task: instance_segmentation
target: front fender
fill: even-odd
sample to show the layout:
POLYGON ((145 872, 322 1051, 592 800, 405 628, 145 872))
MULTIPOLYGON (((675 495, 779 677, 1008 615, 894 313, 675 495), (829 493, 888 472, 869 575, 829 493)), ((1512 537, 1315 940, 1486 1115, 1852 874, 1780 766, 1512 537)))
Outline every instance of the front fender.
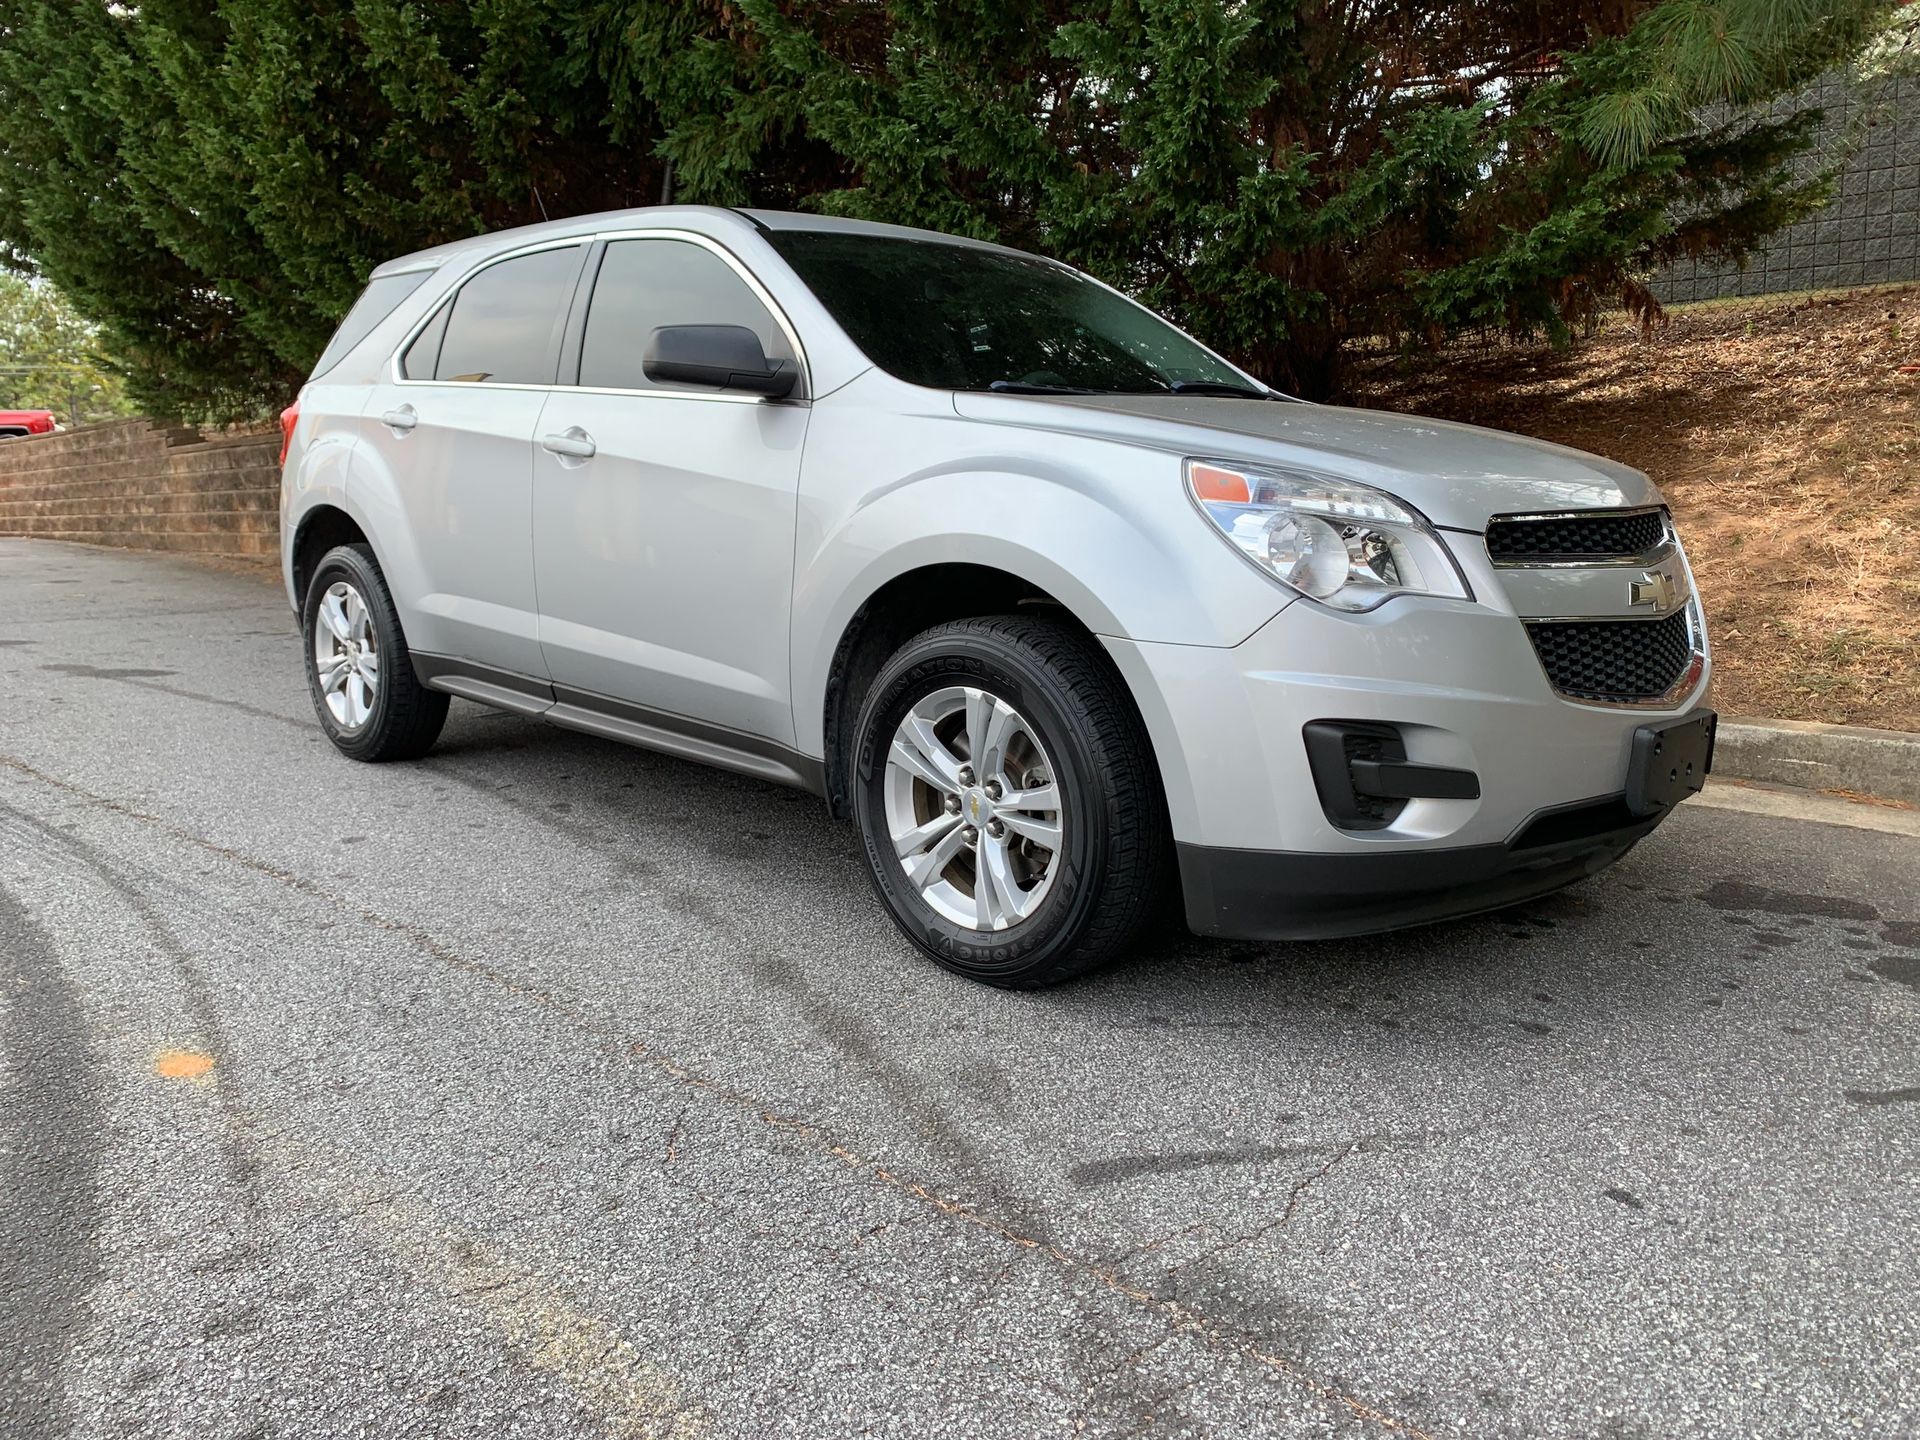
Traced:
POLYGON ((1005 428, 976 425, 952 414, 888 415, 876 421, 887 434, 874 436, 875 414, 817 406, 800 494, 792 639, 796 739, 803 753, 824 755, 824 705, 836 648, 861 606, 892 580, 930 566, 967 563, 1006 572, 1052 595, 1094 634, 1174 644, 1232 647, 1284 609, 1287 597, 1230 553, 1194 510, 1184 492, 1178 458, 1164 453, 1044 434, 1024 434, 1019 452, 1009 451, 1005 428), (936 463, 893 478, 871 473, 874 454, 945 455, 936 463))

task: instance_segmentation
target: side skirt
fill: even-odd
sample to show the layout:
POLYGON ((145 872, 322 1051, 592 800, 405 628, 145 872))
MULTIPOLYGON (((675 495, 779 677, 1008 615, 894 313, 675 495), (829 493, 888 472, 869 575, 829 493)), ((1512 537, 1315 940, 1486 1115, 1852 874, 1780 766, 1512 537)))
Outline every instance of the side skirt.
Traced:
POLYGON ((824 762, 768 740, 696 720, 459 659, 414 651, 409 656, 422 684, 491 707, 545 720, 563 727, 825 795, 824 762))

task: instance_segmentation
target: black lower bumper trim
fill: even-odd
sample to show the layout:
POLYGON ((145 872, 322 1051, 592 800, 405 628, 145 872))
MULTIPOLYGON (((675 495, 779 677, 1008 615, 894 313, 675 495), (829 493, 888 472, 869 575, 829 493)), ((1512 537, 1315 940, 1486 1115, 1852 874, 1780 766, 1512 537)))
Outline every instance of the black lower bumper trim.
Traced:
MULTIPOLYGON (((1596 833, 1584 833, 1555 843, 1344 853, 1250 851, 1181 844, 1177 848, 1189 927, 1199 934, 1244 939, 1289 940, 1330 938, 1382 932, 1498 909, 1555 891, 1610 866, 1655 828, 1667 812, 1596 833)), ((1604 797, 1532 816, 1516 835, 1539 836, 1542 822, 1558 812, 1573 815, 1623 814, 1619 797, 1604 797)))

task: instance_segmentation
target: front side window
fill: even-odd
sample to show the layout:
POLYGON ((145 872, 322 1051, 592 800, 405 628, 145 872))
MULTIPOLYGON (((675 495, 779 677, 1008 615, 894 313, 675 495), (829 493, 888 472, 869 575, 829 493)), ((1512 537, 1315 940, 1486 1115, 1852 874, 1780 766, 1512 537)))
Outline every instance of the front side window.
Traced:
POLYGON ((659 388, 642 373, 643 356, 652 331, 663 326, 732 324, 753 330, 770 359, 797 359, 782 329, 752 289, 727 262, 707 248, 687 241, 662 238, 609 242, 593 288, 583 339, 579 382, 583 387, 639 390, 659 388))
POLYGON ((775 231, 768 238, 870 360, 903 381, 941 389, 1166 393, 1187 390, 1263 394, 1226 363, 1154 315, 1077 272, 1037 257, 933 240, 812 231, 775 231))
MULTIPOLYGON (((515 257, 484 268, 460 289, 447 312, 430 376, 441 381, 544 385, 554 383, 559 341, 584 247, 572 246, 515 257)), ((440 328, 442 321, 436 316, 402 362, 410 378, 428 378, 421 343, 440 328)))

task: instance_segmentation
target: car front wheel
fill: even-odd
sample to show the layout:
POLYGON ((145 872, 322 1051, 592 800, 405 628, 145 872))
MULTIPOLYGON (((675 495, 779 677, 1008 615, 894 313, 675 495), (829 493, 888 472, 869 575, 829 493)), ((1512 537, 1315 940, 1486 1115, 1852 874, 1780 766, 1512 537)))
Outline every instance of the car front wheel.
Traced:
POLYGON ((855 807, 874 886, 903 931, 934 960, 962 975, 1006 988, 1031 988, 1065 981, 1117 957, 1137 938, 1161 894, 1168 850, 1163 808, 1150 749, 1123 685, 1093 641, 1061 622, 1024 615, 957 621, 932 628, 902 646, 876 677, 858 720, 854 773, 855 807))

